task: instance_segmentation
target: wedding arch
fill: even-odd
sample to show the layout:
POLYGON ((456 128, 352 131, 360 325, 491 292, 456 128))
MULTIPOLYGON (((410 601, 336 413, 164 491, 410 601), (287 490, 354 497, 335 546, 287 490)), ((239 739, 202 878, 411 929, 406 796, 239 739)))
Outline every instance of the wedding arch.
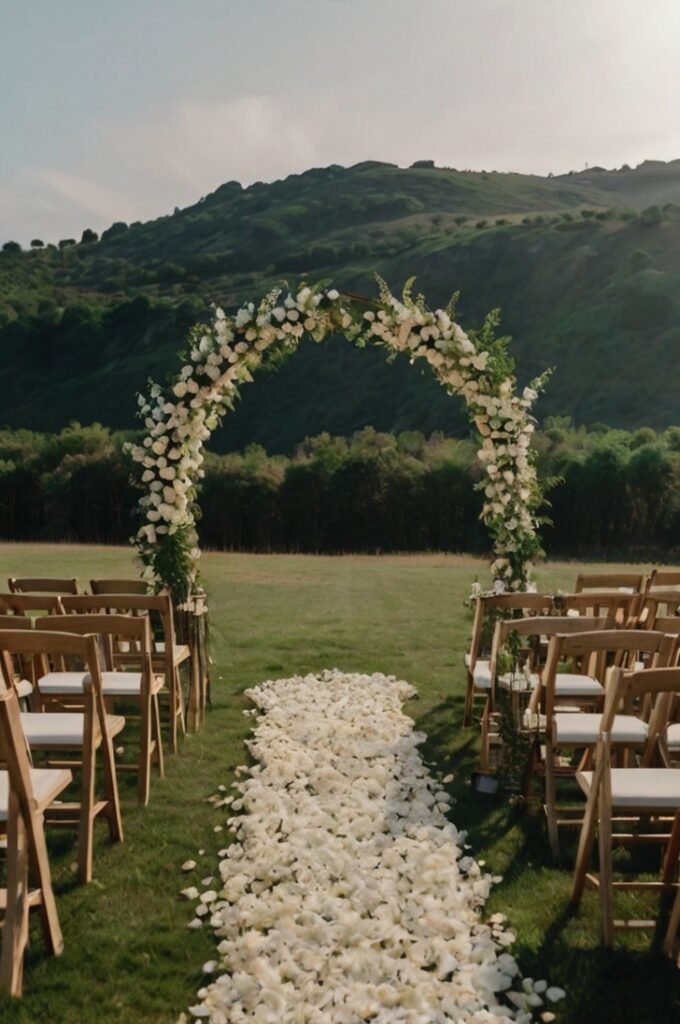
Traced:
POLYGON ((302 285, 296 293, 275 288, 258 303, 245 304, 232 318, 216 307, 212 324, 197 324, 190 332, 190 347, 180 371, 163 387, 154 382, 138 400, 146 434, 141 445, 130 445, 130 454, 139 467, 143 492, 139 503, 144 522, 134 538, 147 578, 156 585, 169 587, 178 603, 186 602, 195 590, 200 553, 197 530, 198 488, 203 474, 204 446, 237 397, 239 388, 259 366, 297 348, 304 335, 320 342, 331 335, 342 335, 359 347, 369 344, 408 354, 412 362, 425 360, 448 393, 463 397, 469 417, 481 440, 478 456, 482 464, 484 502, 481 517, 491 534, 494 559, 490 569, 497 589, 522 590, 530 583, 533 559, 540 550, 538 510, 543 500, 530 441, 535 425, 530 411, 545 383, 545 374, 517 393, 513 362, 507 352, 507 340, 494 335, 498 317, 491 313, 480 330, 465 332, 455 320, 455 297, 446 309, 429 310, 422 295, 412 296, 413 278, 405 286, 400 300, 379 277, 379 296, 369 303, 322 285, 302 285))

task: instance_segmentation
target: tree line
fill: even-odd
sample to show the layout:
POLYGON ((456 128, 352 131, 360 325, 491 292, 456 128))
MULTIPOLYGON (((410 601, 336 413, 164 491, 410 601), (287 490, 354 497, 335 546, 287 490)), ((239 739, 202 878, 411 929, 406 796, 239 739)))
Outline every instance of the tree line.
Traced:
MULTIPOLYGON (((270 455, 256 444, 239 453, 208 454, 200 502, 202 515, 199 527, 203 547, 223 550, 331 553, 418 551, 428 550, 485 552, 489 541, 479 521, 481 465, 474 440, 408 432, 392 435, 367 428, 346 439, 323 434, 305 440, 291 456, 270 455)), ((680 555, 680 427, 672 427, 659 434, 647 428, 631 432, 604 427, 576 428, 567 417, 548 419, 536 437, 540 476, 549 481, 547 516, 552 520, 543 527, 544 547, 549 555, 669 560, 680 555)), ((55 435, 21 430, 0 430, 0 537, 5 540, 28 540, 125 543, 137 527, 136 506, 139 493, 131 480, 132 467, 123 447, 132 432, 113 432, 100 425, 73 424, 55 435)))

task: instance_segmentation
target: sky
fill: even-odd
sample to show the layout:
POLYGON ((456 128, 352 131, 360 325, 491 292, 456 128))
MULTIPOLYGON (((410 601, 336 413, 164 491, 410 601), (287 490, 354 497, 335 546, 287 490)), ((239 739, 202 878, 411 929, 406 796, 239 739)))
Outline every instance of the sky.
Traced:
POLYGON ((0 0, 0 241, 79 237, 85 227, 100 231, 116 220, 146 220, 191 204, 227 180, 269 181, 313 167, 375 159, 407 166, 417 159, 432 159, 440 166, 543 174, 680 157, 680 0, 114 0, 0 0))

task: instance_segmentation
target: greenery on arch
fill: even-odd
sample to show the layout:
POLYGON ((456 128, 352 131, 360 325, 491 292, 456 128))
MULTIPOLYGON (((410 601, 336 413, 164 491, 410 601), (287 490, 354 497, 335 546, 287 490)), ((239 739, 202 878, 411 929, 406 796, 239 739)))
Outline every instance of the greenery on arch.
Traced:
POLYGON ((139 468, 143 493, 139 503, 144 522, 133 539, 150 582, 171 588, 177 602, 187 601, 195 587, 200 555, 197 530, 199 485, 203 474, 204 446, 223 417, 233 406, 242 384, 251 381, 253 372, 264 364, 274 362, 295 350, 304 334, 318 342, 340 333, 357 346, 378 345, 392 353, 405 352, 412 361, 424 360, 447 391, 464 399, 467 412, 480 438, 484 501, 481 517, 491 533, 494 558, 490 569, 497 588, 523 590, 530 582, 533 561, 540 550, 538 513, 543 500, 530 441, 535 425, 530 411, 545 383, 545 374, 518 394, 506 338, 496 338, 497 315, 491 313, 480 330, 466 333, 455 321, 455 297, 446 309, 429 310, 423 295, 412 295, 413 279, 407 283, 399 299, 379 277, 379 296, 370 304, 321 285, 303 285, 295 292, 273 289, 256 305, 250 302, 230 318, 217 307, 212 324, 197 324, 190 332, 190 349, 179 372, 164 388, 154 382, 139 402, 146 433, 143 443, 129 448, 139 468))

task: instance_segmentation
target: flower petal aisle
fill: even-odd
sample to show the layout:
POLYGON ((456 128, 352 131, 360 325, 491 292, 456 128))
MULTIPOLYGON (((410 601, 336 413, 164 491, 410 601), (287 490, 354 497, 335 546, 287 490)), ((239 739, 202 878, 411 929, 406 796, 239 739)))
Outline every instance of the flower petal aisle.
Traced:
POLYGON ((198 899, 199 922, 208 918, 218 938, 220 960, 205 966, 217 979, 200 990, 190 1014, 217 1024, 247 1021, 305 1024, 403 1021, 423 1024, 450 1021, 472 1024, 530 1020, 532 1010, 563 994, 542 982, 520 981, 517 963, 505 949, 513 940, 499 916, 483 924, 479 912, 493 882, 463 850, 465 836, 446 817, 450 801, 441 784, 429 776, 416 747, 423 739, 400 708, 415 690, 391 677, 331 672, 264 683, 246 693, 262 713, 249 748, 256 763, 238 785, 241 794, 231 807, 244 813, 229 820, 237 838, 220 863, 222 889, 201 894, 191 887, 184 894, 198 899))

